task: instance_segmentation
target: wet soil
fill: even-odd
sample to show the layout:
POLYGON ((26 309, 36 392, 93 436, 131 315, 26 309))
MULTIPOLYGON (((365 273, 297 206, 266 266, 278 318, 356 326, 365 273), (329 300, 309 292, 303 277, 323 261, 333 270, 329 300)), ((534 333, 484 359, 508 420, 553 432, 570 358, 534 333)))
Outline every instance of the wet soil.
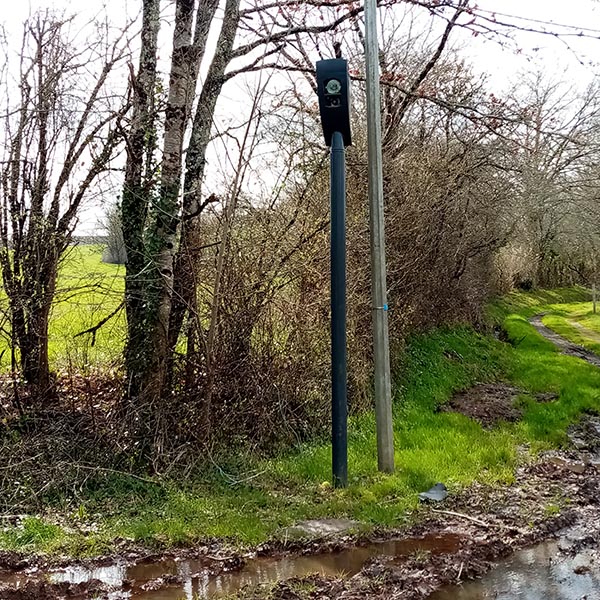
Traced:
MULTIPOLYGON (((530 548, 519 551, 501 563, 482 579, 464 583, 460 586, 450 586, 431 595, 428 600, 481 600, 493 598, 497 600, 512 600, 516 598, 523 600, 590 600, 600 597, 600 574, 599 553, 597 548, 586 548, 574 554, 561 547, 561 541, 552 540, 530 548)), ((573 530, 566 532, 566 536, 577 532, 573 530)))
MULTIPOLYGON (((0 598, 14 600, 45 598, 172 600, 199 598, 219 598, 231 593, 238 598, 302 599, 307 598, 361 600, 368 598, 424 599, 445 585, 478 578, 501 560, 519 550, 558 536, 564 528, 585 523, 585 540, 600 541, 600 471, 589 460, 578 473, 553 460, 558 456, 569 462, 586 450, 547 454, 541 462, 519 468, 513 485, 504 487, 476 485, 434 507, 422 507, 419 512, 420 523, 402 531, 389 532, 384 536, 367 538, 351 537, 266 544, 245 555, 211 555, 207 547, 159 557, 124 557, 117 561, 80 562, 65 568, 37 568, 26 561, 12 564, 22 569, 0 572, 0 598)), ((581 553, 578 541, 569 551, 581 553)))
MULTIPOLYGON (((491 428, 501 421, 512 422, 519 420, 523 412, 518 403, 519 396, 528 395, 527 391, 502 383, 487 383, 485 384, 478 384, 466 390, 456 393, 440 410, 450 412, 458 412, 475 420, 485 427, 491 428)), ((538 402, 550 402, 557 399, 558 395, 554 393, 539 393, 534 396, 538 402)))
POLYGON ((102 598, 105 591, 105 587, 101 582, 91 581, 74 585, 65 583, 61 584, 49 583, 42 580, 28 581, 24 586, 4 586, 0 587, 0 599, 5 600, 45 600, 56 599, 85 600, 89 598, 102 598))
POLYGON ((522 417, 522 410, 515 405, 518 396, 524 392, 516 388, 500 383, 480 384, 454 395, 448 403, 441 408, 445 411, 458 412, 472 418, 485 426, 490 427, 501 421, 517 421, 522 417))
POLYGON ((322 552, 307 556, 261 557, 257 556, 224 569, 216 573, 201 560, 164 558, 144 561, 131 564, 124 562, 102 566, 74 566, 64 569, 40 573, 31 572, 3 577, 10 580, 11 588, 31 589, 37 592, 39 585, 55 584, 57 590, 79 592, 86 582, 93 582, 94 592, 97 598, 101 587, 103 595, 99 597, 120 598, 134 597, 140 600, 179 600, 183 598, 217 598, 268 582, 284 581, 294 577, 306 577, 312 574, 328 577, 354 576, 369 560, 379 556, 409 556, 419 552, 437 554, 452 553, 458 550, 461 537, 455 534, 440 535, 434 534, 410 538, 384 540, 333 552, 322 552))
POLYGON ((593 415, 589 415, 580 422, 569 427, 567 431, 567 435, 572 446, 583 453, 584 458, 590 459, 600 456, 600 417, 593 415))
MULTIPOLYGON (((568 550, 572 563, 583 574, 571 573, 574 578, 585 576, 588 583, 599 576, 581 557, 586 548, 597 546, 600 539, 600 510, 597 490, 600 483, 600 472, 587 464, 583 473, 575 473, 552 462, 548 455, 539 463, 520 468, 514 485, 500 489, 477 485, 458 497, 445 503, 441 512, 431 509, 424 513, 425 521, 411 530, 444 535, 454 534, 460 537, 459 549, 451 553, 416 552, 410 555, 372 558, 353 578, 334 580, 322 577, 281 582, 269 589, 243 590, 238 593, 237 598, 270 599, 336 598, 355 600, 366 598, 420 600, 473 599, 522 597, 532 600, 538 596, 520 596, 514 586, 508 596, 481 595, 482 590, 493 590, 493 584, 484 580, 484 587, 470 589, 470 595, 458 596, 462 588, 453 586, 444 590, 444 586, 464 581, 476 581, 499 562, 504 574, 511 572, 522 579, 531 571, 534 560, 544 560, 557 549, 556 538, 564 542, 565 528, 576 528, 579 523, 584 524, 583 534, 579 535, 568 550), (512 556, 517 562, 523 556, 528 557, 525 568, 518 562, 509 566, 502 561, 512 556), (524 548, 531 548, 523 555, 514 553, 524 548), (310 588, 314 591, 304 594, 297 590, 310 588), (443 596, 430 596, 440 589, 443 596)), ((570 600, 571 596, 549 595, 545 600, 570 600)), ((557 576, 564 575, 569 563, 564 558, 562 570, 557 568, 557 576)), ((506 584, 507 580, 500 575, 495 579, 506 584)), ((586 587, 582 585, 578 589, 584 590, 577 600, 584 596, 586 587)), ((568 584, 564 576, 563 587, 568 584)), ((542 580, 543 572, 537 569, 542 580)))

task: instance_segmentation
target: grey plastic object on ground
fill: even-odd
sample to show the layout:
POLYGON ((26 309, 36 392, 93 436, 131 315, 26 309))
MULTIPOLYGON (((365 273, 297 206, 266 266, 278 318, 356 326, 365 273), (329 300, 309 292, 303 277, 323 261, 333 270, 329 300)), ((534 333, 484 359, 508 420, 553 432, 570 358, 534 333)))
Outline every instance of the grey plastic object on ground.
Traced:
POLYGON ((423 502, 440 502, 444 500, 448 495, 446 486, 442 483, 437 483, 431 488, 425 492, 419 493, 419 500, 423 502))

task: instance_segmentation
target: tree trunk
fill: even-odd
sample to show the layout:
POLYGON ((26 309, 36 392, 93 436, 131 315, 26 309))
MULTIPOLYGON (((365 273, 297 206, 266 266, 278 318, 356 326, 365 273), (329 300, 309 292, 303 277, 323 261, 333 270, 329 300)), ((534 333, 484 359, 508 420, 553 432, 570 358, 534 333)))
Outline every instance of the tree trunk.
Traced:
POLYGON ((26 328, 27 333, 25 338, 19 344, 21 351, 21 366, 24 379, 33 389, 35 396, 42 400, 46 394, 50 393, 51 383, 48 350, 48 337, 50 306, 42 302, 37 303, 32 307, 28 316, 26 328))
POLYGON ((134 125, 132 129, 122 210, 124 236, 128 256, 126 298, 128 322, 128 338, 126 351, 127 393, 129 404, 135 407, 134 416, 146 444, 151 441, 154 457, 161 455, 165 433, 167 372, 170 359, 169 328, 173 287, 173 261, 178 227, 184 139, 196 89, 200 65, 211 23, 219 0, 201 0, 198 7, 195 30, 192 38, 195 0, 177 0, 169 90, 165 117, 163 151, 157 203, 150 205, 150 196, 155 183, 150 175, 143 181, 141 164, 145 155, 147 173, 151 173, 151 157, 155 149, 155 140, 150 147, 147 134, 155 130, 154 102, 153 97, 156 75, 158 16, 158 1, 149 0, 145 3, 143 45, 138 77, 137 96, 134 105, 134 125))
POLYGON ((174 292, 169 327, 169 345, 171 353, 176 346, 187 311, 195 312, 196 276, 199 249, 202 245, 199 236, 199 223, 198 218, 201 207, 201 187, 206 161, 206 152, 210 139, 212 123, 217 100, 225 81, 225 71, 231 59, 233 47, 238 26, 240 0, 227 0, 222 28, 217 45, 217 49, 201 92, 195 117, 186 159, 184 183, 183 210, 180 243, 174 262, 174 292))
POLYGON ((22 376, 30 388, 31 398, 42 401, 47 398, 51 390, 51 376, 48 351, 49 332, 49 320, 55 291, 58 268, 58 248, 35 225, 30 234, 29 242, 33 245, 23 257, 20 252, 13 253, 12 267, 7 271, 8 264, 3 259, 3 269, 5 288, 10 303, 11 321, 14 339, 19 349, 20 365, 22 376))
POLYGON ((155 123, 155 95, 157 63, 157 41, 160 22, 160 0, 143 0, 142 45, 138 72, 133 81, 133 111, 130 135, 127 146, 127 156, 121 212, 122 216, 123 237, 128 257, 125 282, 125 300, 127 323, 127 336, 125 352, 126 383, 124 421, 141 454, 148 452, 149 435, 153 429, 151 421, 151 391, 147 386, 148 376, 157 367, 155 355, 148 332, 153 323, 146 304, 146 290, 155 283, 154 270, 149 267, 144 240, 144 234, 153 179, 152 158, 156 144, 155 123))
POLYGON ((194 0, 178 0, 173 41, 173 52, 169 86, 169 94, 165 118, 165 128, 159 202, 154 221, 148 241, 150 247, 156 249, 154 261, 160 277, 160 289, 155 299, 156 305, 157 326, 154 331, 154 348, 158 355, 158 367, 154 373, 157 389, 165 391, 171 352, 169 341, 169 332, 174 276, 174 260, 177 229, 179 224, 179 200, 182 174, 183 148, 187 121, 190 115, 197 85, 199 70, 210 26, 218 4, 218 0, 203 0, 198 9, 195 35, 192 40, 192 27, 194 16, 194 0))

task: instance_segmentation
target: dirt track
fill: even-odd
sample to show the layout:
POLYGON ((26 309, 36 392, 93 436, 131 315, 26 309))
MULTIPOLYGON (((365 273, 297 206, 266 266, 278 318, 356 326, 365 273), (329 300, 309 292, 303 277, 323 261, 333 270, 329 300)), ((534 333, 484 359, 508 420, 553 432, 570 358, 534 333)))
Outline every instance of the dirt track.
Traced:
POLYGON ((541 313, 529 319, 529 321, 540 334, 554 344, 561 350, 563 354, 580 358, 595 366, 600 367, 600 356, 597 355, 583 347, 573 343, 556 333, 542 323, 542 318, 547 313, 541 313))

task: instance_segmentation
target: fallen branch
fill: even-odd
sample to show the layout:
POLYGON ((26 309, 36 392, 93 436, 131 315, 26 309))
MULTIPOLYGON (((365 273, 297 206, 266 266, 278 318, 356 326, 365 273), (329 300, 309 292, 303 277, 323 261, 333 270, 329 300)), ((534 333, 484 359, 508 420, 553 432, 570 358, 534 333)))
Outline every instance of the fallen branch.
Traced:
POLYGON ((461 518, 471 521, 484 527, 490 527, 491 525, 479 519, 470 516, 465 514, 452 511, 437 509, 430 509, 435 513, 444 514, 461 518))
POLYGON ((72 467, 79 468, 86 470, 98 472, 102 472, 114 474, 125 476, 133 478, 143 482, 153 484, 157 486, 162 487, 163 484, 161 482, 148 478, 136 475, 132 473, 104 467, 94 466, 76 463, 62 463, 68 465, 72 467))
POLYGON ((16 468, 22 466, 22 465, 36 460, 42 456, 41 452, 35 456, 27 458, 23 460, 16 463, 11 463, 4 465, 0 466, 0 470, 8 470, 16 468))

